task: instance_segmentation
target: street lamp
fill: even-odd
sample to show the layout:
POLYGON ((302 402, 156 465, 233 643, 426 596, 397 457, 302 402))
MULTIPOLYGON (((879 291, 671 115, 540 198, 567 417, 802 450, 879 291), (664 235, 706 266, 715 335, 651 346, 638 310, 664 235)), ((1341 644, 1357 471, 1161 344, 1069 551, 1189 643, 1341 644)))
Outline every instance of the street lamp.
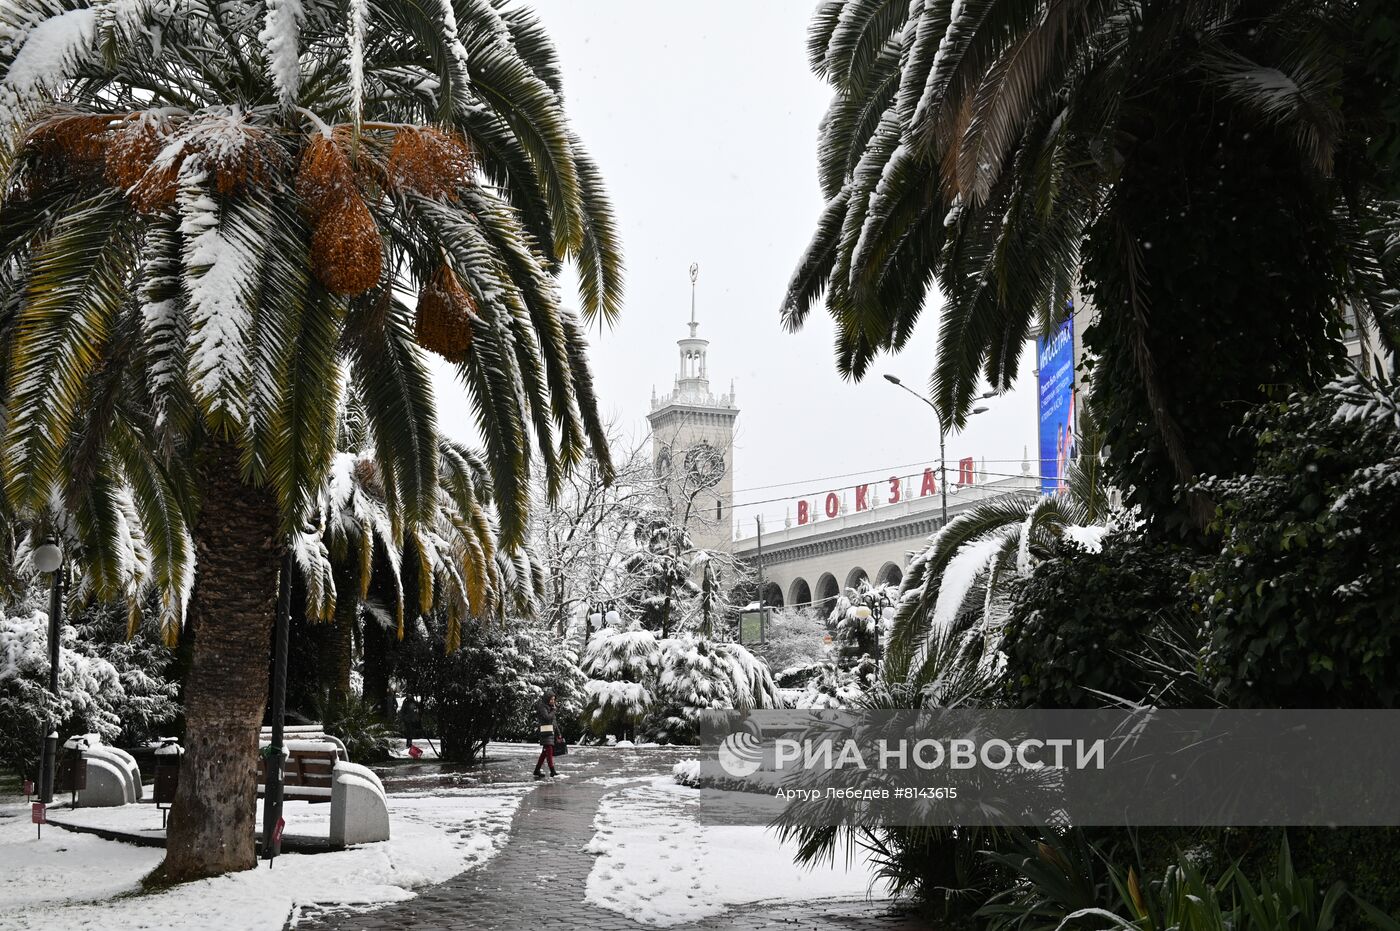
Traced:
MULTIPOLYGON (((906 391, 926 404, 933 410, 939 431, 940 457, 940 472, 939 481, 941 496, 941 519, 945 526, 947 522, 947 502, 946 457, 945 449, 946 431, 944 423, 934 402, 905 385, 896 376, 887 373, 883 377, 892 384, 906 391)), ((968 416, 973 416, 988 411, 987 406, 977 406, 972 409, 968 416)), ((988 391, 979 395, 978 400, 986 400, 995 396, 994 392, 988 391)))
POLYGON ((58 673, 59 669, 59 642, 62 608, 61 575, 60 571, 64 557, 63 551, 57 543, 49 541, 34 549, 33 562, 36 569, 42 573, 51 575, 50 606, 48 623, 49 678, 48 687, 53 703, 55 717, 44 740, 41 757, 40 790, 40 800, 46 804, 52 802, 55 777, 56 757, 59 722, 56 718, 59 701, 58 673))

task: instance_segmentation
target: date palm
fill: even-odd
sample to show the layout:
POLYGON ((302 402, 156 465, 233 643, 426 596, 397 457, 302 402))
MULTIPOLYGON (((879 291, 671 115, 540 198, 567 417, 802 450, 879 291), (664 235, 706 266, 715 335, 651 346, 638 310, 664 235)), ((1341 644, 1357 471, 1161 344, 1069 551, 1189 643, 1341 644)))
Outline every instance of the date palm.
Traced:
MULTIPOLYGON (((818 7, 808 35, 811 66, 836 92, 821 128, 818 169, 826 203, 815 234, 792 279, 781 314, 789 329, 801 328, 812 307, 822 300, 838 326, 837 359, 841 372, 859 379, 877 353, 906 346, 935 282, 944 297, 933 392, 939 407, 954 425, 965 418, 982 378, 999 390, 1011 386, 1028 336, 1053 329, 1080 274, 1089 239, 1101 258, 1096 272, 1115 281, 1096 295, 1099 314, 1128 315, 1132 362, 1178 481, 1196 471, 1149 334, 1153 310, 1184 330, 1194 325, 1168 291, 1144 274, 1144 239, 1122 207, 1135 185, 1159 185, 1166 179, 1137 170, 1149 149, 1185 149, 1197 141, 1192 133, 1154 135, 1149 129, 1171 111, 1231 112, 1277 151, 1293 151, 1297 183, 1275 194, 1290 203, 1328 257, 1312 270, 1332 289, 1323 301, 1300 310, 1320 338, 1323 317, 1346 301, 1359 307, 1394 345, 1398 326, 1389 315, 1400 274, 1400 246, 1393 204, 1375 202, 1372 171, 1362 154, 1378 130, 1382 85, 1355 67, 1358 7, 1346 2, 1203 0, 827 0, 818 7)), ((1274 277, 1271 267, 1228 268, 1258 285, 1274 277)), ((1279 381, 1271 370, 1255 382, 1279 381)))
POLYGON ((1006 585, 1012 577, 1028 575, 1059 539, 1072 539, 1093 547, 1114 516, 1102 475, 1103 435, 1092 420, 1085 419, 1078 457, 1066 467, 1066 489, 1053 495, 1009 495, 981 502, 949 521, 913 559, 901 585, 883 676, 893 692, 913 705, 951 706, 977 703, 996 683, 999 670, 998 645, 1006 585))
MULTIPOLYGON (((557 278, 566 261, 578 267, 584 318, 609 320, 621 307, 621 258, 598 171, 565 120, 556 55, 534 16, 481 0, 276 0, 209 3, 205 0, 20 0, 0 10, 0 306, 6 311, 4 480, 10 504, 26 514, 47 508, 54 490, 77 493, 75 449, 93 449, 141 500, 148 538, 179 537, 181 515, 192 536, 195 574, 186 627, 194 642, 186 697, 187 743, 164 869, 176 881, 253 866, 254 761, 266 694, 267 652, 279 553, 308 518, 332 466, 339 399, 349 389, 361 398, 394 541, 437 516, 441 456, 428 361, 418 342, 452 361, 473 405, 492 484, 501 545, 512 551, 524 540, 530 473, 538 462, 551 489, 588 454, 608 467, 579 319, 560 305, 557 278), (86 416, 108 381, 122 385, 115 403, 136 408, 147 433, 124 440, 122 419, 86 416), (182 504, 149 476, 189 476, 182 504), (156 451, 148 463, 130 448, 156 451)), ((176 605, 189 574, 175 560, 162 571, 176 605)))
POLYGON ((393 516, 385 498, 382 474, 371 450, 337 453, 307 528, 292 537, 295 564, 306 591, 307 618, 330 624, 325 668, 333 671, 329 684, 332 700, 349 697, 355 635, 376 575, 390 594, 391 623, 399 640, 403 639, 406 614, 430 614, 437 607, 446 620, 446 647, 454 651, 460 644, 461 623, 468 617, 529 616, 543 583, 526 545, 511 551, 496 547, 497 531, 489 511, 492 490, 485 465, 474 453, 450 439, 439 437, 437 504, 430 519, 395 533, 393 516), (405 592, 406 577, 417 590, 405 592))

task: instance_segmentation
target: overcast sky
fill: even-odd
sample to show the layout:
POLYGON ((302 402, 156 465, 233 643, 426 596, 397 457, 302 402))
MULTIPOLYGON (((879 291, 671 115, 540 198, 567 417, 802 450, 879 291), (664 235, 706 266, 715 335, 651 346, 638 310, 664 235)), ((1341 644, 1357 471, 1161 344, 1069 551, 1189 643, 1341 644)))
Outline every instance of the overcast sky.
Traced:
MULTIPOLYGON (((935 358, 934 336, 939 298, 933 294, 910 347, 899 357, 885 357, 859 385, 842 380, 834 365, 832 324, 824 312, 815 310, 801 334, 784 333, 777 315, 789 276, 813 229, 822 203, 816 179, 816 133, 831 93, 805 62, 805 31, 813 3, 794 0, 707 0, 687 4, 639 0, 533 0, 562 57, 568 115, 603 171, 619 223, 627 267, 625 308, 618 326, 600 336, 594 327, 590 352, 604 414, 630 434, 644 435, 652 388, 669 391, 676 369, 676 340, 685 335, 690 301, 688 265, 700 263, 697 305, 701 336, 709 339, 709 373, 717 395, 734 381, 740 410, 735 448, 735 497, 744 537, 753 534, 752 514, 762 512, 770 529, 782 525, 788 499, 856 483, 854 472, 868 480, 889 475, 891 468, 938 461, 937 431, 931 410, 878 376, 889 371, 923 392, 935 358)), ((1023 448, 1036 455, 1033 351, 1027 349, 1016 391, 988 402, 990 410, 948 441, 948 458, 987 457, 989 472, 1019 472, 1023 448)), ((469 409, 460 389, 445 370, 438 379, 443 427, 465 437, 469 409)))

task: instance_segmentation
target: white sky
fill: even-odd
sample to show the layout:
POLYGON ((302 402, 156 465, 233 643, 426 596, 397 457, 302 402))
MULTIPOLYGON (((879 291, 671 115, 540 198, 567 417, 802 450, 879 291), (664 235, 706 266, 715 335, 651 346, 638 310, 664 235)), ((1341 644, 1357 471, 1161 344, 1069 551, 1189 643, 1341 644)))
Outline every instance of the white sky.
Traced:
MULTIPOLYGON (((806 67, 805 31, 813 3, 794 0, 706 0, 689 4, 640 0, 534 0, 534 6, 560 50, 569 117, 603 171, 619 223, 627 267, 627 301, 619 325, 599 336, 593 328, 591 355, 603 413, 629 433, 644 435, 652 388, 669 391, 676 368, 675 340, 685 335, 689 309, 688 265, 700 263, 698 303, 701 336, 709 339, 709 373, 715 394, 726 392, 733 378, 741 411, 735 443, 735 498, 742 536, 753 535, 753 513, 763 512, 768 528, 780 528, 788 503, 766 499, 798 497, 888 476, 892 467, 938 461, 937 431, 931 410, 879 377, 888 371, 922 392, 934 363, 937 296, 933 296, 910 346, 899 357, 881 359, 862 383, 845 382, 835 370, 832 323, 823 311, 815 309, 802 333, 784 333, 777 316, 789 276, 813 231, 822 202, 816 179, 816 133, 831 92, 806 67)), ((1023 447, 1036 456, 1034 351, 1027 347, 1016 391, 985 403, 991 408, 947 441, 950 463, 967 454, 988 460, 987 471, 1019 473, 1023 447)), ((470 436, 471 408, 446 369, 437 378, 442 425, 451 435, 470 436)))

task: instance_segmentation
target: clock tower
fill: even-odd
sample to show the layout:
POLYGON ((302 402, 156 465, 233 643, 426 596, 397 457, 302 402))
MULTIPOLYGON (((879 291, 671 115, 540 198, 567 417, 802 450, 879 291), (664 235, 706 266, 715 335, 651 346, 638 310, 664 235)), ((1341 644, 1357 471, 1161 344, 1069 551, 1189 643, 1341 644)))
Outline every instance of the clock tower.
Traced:
POLYGON ((654 467, 664 482, 674 522, 687 527, 693 546, 704 549, 730 549, 732 539, 733 457, 734 426, 739 412, 731 382, 730 393, 715 397, 710 388, 707 361, 708 340, 699 337, 695 306, 695 290, 699 265, 690 265, 692 297, 688 336, 678 340, 679 366, 672 391, 658 398, 654 389, 648 418, 651 428, 654 467))

